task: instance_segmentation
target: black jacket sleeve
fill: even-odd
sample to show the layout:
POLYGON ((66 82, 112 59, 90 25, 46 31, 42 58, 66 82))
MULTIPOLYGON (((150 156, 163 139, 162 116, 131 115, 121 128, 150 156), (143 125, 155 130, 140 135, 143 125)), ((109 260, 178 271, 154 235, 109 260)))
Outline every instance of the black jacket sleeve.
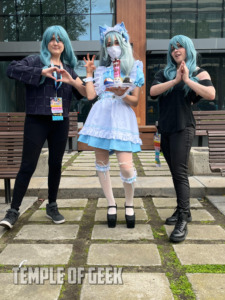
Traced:
POLYGON ((39 56, 35 56, 33 55, 25 58, 19 61, 17 61, 13 60, 9 65, 7 69, 7 76, 12 79, 15 79, 29 85, 39 86, 40 81, 41 77, 42 67, 39 56))

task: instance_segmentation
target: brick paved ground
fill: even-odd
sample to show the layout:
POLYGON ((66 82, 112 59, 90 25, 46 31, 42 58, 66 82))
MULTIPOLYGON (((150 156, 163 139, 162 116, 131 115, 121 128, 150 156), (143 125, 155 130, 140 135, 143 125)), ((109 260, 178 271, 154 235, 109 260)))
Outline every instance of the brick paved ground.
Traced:
MULTIPOLYGON (((189 232, 186 240, 179 244, 173 244, 169 242, 168 237, 173 227, 164 225, 164 221, 173 211, 176 204, 175 198, 162 196, 152 197, 135 197, 136 227, 132 229, 126 229, 124 217, 124 197, 116 198, 118 209, 118 220, 116 228, 108 228, 106 224, 106 199, 97 197, 77 198, 74 190, 74 197, 58 199, 58 205, 67 222, 61 225, 53 225, 51 221, 45 217, 45 208, 46 202, 39 201, 37 197, 25 197, 21 210, 23 213, 15 227, 7 232, 0 227, 0 286, 1 294, 0 299, 99 299, 186 299, 215 300, 224 299, 225 291, 225 217, 223 212, 225 200, 223 196, 199 198, 191 198, 191 207, 193 222, 188 226, 189 232), (29 271, 35 271, 40 275, 41 270, 36 267, 44 267, 47 280, 42 284, 15 284, 17 280, 27 283, 30 278, 23 267, 30 267, 29 271), (81 278, 74 271, 81 272, 86 276, 80 285, 75 279, 81 278), (13 272, 12 268, 19 266, 23 260, 23 265, 20 273, 13 272), (56 275, 65 272, 64 280, 61 285, 56 275), (111 275, 114 267, 114 277, 107 278, 107 274, 111 275), (49 275, 51 271, 56 274, 49 275)), ((94 154, 89 152, 65 154, 62 177, 95 177, 96 173, 94 166, 94 154)), ((135 163, 139 176, 152 178, 161 176, 170 178, 169 170, 162 157, 162 168, 155 168, 154 163, 154 152, 143 152, 134 156, 135 163)), ((119 167, 113 155, 110 159, 112 177, 119 180, 119 167)), ((0 215, 3 216, 7 208, 2 197, 0 215)))

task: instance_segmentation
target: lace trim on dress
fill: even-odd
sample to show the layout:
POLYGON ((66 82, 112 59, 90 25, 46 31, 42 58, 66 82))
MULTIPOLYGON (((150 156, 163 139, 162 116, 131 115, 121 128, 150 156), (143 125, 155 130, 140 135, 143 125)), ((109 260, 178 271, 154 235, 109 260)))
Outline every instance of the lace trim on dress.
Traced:
POLYGON ((138 132, 136 135, 133 133, 125 132, 111 131, 111 132, 104 130, 100 130, 98 129, 85 126, 86 127, 83 127, 81 134, 84 135, 88 135, 100 138, 111 139, 113 139, 125 141, 129 141, 135 144, 139 144, 142 145, 142 142, 140 138, 138 132))

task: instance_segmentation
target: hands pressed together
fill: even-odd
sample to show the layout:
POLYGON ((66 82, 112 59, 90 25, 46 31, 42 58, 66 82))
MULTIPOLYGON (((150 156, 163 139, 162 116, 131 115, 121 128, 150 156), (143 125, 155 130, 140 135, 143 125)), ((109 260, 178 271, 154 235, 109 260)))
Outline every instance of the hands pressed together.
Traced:
POLYGON ((179 68, 178 68, 175 80, 176 84, 183 80, 186 83, 189 79, 189 69, 187 67, 185 62, 183 61, 182 61, 179 68))

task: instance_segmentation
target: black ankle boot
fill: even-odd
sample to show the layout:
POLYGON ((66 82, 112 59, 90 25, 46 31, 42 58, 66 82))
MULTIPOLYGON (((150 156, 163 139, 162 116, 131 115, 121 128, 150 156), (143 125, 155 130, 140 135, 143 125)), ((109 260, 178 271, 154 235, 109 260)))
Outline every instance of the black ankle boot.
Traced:
MULTIPOLYGON (((179 208, 177 207, 172 216, 166 219, 165 224, 168 225, 175 225, 177 223, 178 219, 179 212, 179 208)), ((192 220, 191 213, 189 209, 188 214, 187 222, 191 222, 192 220)))
POLYGON ((128 228, 134 228, 135 226, 135 213, 132 215, 127 215, 126 212, 126 208, 134 208, 134 206, 126 206, 125 204, 125 216, 127 227, 128 228))
MULTIPOLYGON (((117 217, 117 213, 115 214, 108 214, 107 212, 107 220, 108 226, 109 228, 113 228, 116 227, 117 217)), ((108 210, 110 208, 116 208, 117 210, 117 205, 112 205, 114 206, 108 206, 108 210)))
POLYGON ((188 212, 184 212, 180 211, 179 212, 178 220, 170 236, 170 241, 175 242, 179 242, 184 241, 186 237, 188 232, 187 226, 188 220, 187 222, 188 216, 188 212))

